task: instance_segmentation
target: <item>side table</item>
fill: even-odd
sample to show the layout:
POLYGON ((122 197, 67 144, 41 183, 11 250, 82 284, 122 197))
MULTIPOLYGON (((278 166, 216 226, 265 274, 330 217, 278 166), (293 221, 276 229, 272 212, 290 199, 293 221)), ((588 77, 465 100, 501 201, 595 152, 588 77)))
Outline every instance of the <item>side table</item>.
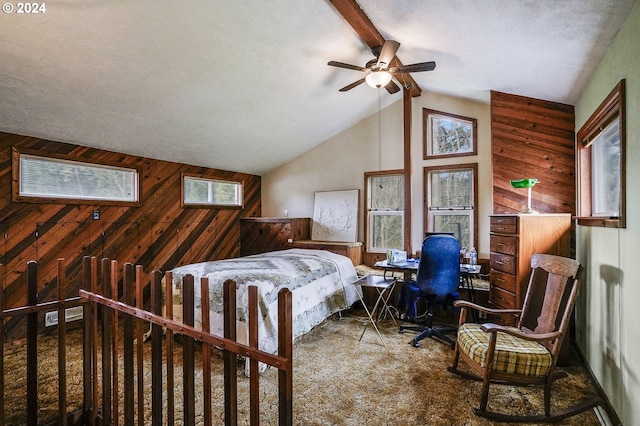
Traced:
POLYGON ((382 314, 388 314, 397 328, 398 325, 388 304, 388 302, 397 281, 395 278, 387 278, 383 276, 375 275, 367 275, 352 283, 361 288, 357 293, 370 321, 366 323, 359 339, 361 341, 370 322, 373 326, 378 335, 383 346, 386 346, 377 326, 378 316, 378 309, 382 309, 382 314), (374 288, 377 292, 378 296, 372 310, 370 311, 363 299, 362 290, 365 287, 374 288))

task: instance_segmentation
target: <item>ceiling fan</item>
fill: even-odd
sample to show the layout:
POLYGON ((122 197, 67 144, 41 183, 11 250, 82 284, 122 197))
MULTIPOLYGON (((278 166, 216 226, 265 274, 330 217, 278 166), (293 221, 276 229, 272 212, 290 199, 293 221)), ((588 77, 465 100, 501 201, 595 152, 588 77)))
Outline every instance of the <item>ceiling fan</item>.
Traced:
POLYGON ((336 67, 365 72, 366 76, 340 89, 339 92, 345 92, 365 82, 371 86, 379 88, 384 86, 387 91, 391 94, 398 92, 400 89, 396 83, 392 80, 392 76, 400 74, 405 74, 415 72, 430 71, 434 69, 436 65, 434 61, 424 62, 408 65, 396 67, 391 67, 390 65, 395 56, 395 54, 400 46, 399 42, 391 40, 386 40, 383 46, 377 46, 372 48, 372 52, 376 58, 371 60, 363 67, 335 61, 328 62, 328 65, 336 67))

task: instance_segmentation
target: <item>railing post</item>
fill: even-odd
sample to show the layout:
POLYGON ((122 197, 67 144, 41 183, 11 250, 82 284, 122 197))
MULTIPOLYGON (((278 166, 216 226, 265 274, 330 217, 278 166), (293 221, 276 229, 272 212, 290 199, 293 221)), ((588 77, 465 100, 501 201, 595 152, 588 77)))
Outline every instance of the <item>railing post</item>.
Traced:
MULTIPOLYGON (((133 317, 130 315, 124 315, 123 320, 123 366, 124 420, 124 425, 133 425, 135 416, 134 391, 134 330, 133 317)), ((123 300, 128 306, 133 306, 133 284, 135 280, 134 275, 134 265, 126 262, 123 266, 123 300)))
MULTIPOLYGON (((92 426, 95 424, 95 404, 97 400, 97 396, 93 391, 96 382, 95 377, 96 370, 93 362, 97 357, 93 352, 98 349, 94 337, 94 311, 97 307, 94 309, 95 302, 85 302, 83 305, 83 423, 92 426)), ((94 277, 95 259, 88 256, 84 256, 82 262, 82 274, 81 289, 92 291, 93 289, 92 277, 94 277)))
MULTIPOLYGON (((111 353, 112 339, 112 326, 111 321, 114 313, 111 309, 103 308, 102 311, 102 408, 103 424, 110 425, 112 421, 112 357, 111 353)), ((101 280, 102 294, 107 298, 111 298, 110 269, 110 263, 109 259, 103 258, 101 262, 101 280)))
POLYGON ((292 311, 292 294, 290 290, 285 288, 278 293, 278 351, 279 355, 286 358, 288 363, 287 368, 279 370, 278 374, 279 388, 279 424, 282 426, 293 424, 293 403, 292 399, 293 385, 293 364, 292 360, 293 356, 292 311))
MULTIPOLYGON (((38 385, 37 370, 38 370, 37 349, 38 319, 38 315, 37 310, 27 314, 27 409, 26 422, 28 426, 37 425, 38 415, 38 393, 37 389, 38 385)), ((27 305, 33 306, 37 305, 37 276, 38 266, 36 261, 29 261, 27 265, 27 305)))
MULTIPOLYGON (((195 392, 194 387, 195 383, 194 368, 195 368, 194 359, 195 352, 194 349, 195 343, 193 338, 189 336, 183 336, 183 395, 184 425, 195 425, 195 392)), ((183 277, 183 324, 193 327, 194 323, 194 276, 189 274, 183 277)))
MULTIPOLYGON (((211 386, 211 346, 202 341, 202 366, 203 388, 203 416, 204 424, 208 426, 212 424, 212 409, 211 386)), ((202 332, 210 334, 210 314, 209 291, 209 281, 208 277, 201 277, 200 287, 201 301, 201 314, 202 332)))
POLYGON ((59 303, 58 312, 58 402, 59 424, 62 426, 67 426, 66 406, 67 406, 66 353, 66 312, 64 302, 66 295, 66 281, 65 264, 64 259, 57 259, 57 266, 58 300, 59 303))
MULTIPOLYGON (((5 322, 4 317, 0 317, 0 424, 5 424, 5 417, 4 402, 5 396, 4 389, 5 385, 4 376, 4 354, 5 332, 5 322)), ((0 264, 0 312, 3 312, 5 308, 5 289, 4 276, 5 269, 3 264, 0 264)))
MULTIPOLYGON (((163 398, 162 391, 162 327, 154 323, 151 327, 151 360, 152 364, 151 368, 152 374, 152 425, 159 426, 163 425, 162 414, 162 402, 163 398)), ((153 314, 161 315, 161 284, 162 274, 158 271, 153 271, 151 282, 151 310, 153 314)), ((167 387, 167 392, 173 394, 173 388, 167 387)), ((172 425, 173 421, 167 424, 172 425)))
MULTIPOLYGON (((223 350, 224 368, 224 395, 225 417, 225 425, 237 425, 237 378, 236 374, 237 366, 237 354, 227 349, 223 350)), ((223 300, 224 322, 224 338, 236 341, 236 284, 233 280, 228 280, 223 283, 223 300)))

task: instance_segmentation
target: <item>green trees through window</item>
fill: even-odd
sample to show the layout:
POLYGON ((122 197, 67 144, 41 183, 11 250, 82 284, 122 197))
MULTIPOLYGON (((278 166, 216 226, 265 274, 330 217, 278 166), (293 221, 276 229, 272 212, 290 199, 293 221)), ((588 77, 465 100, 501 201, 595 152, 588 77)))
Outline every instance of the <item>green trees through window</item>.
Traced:
POLYGON ((243 188, 242 183, 229 181, 216 180, 209 178, 185 175, 183 178, 183 204, 187 206, 214 206, 237 207, 242 206, 243 200, 243 188))
POLYGON ((368 251, 377 252, 383 252, 389 249, 403 249, 404 245, 404 176, 401 171, 391 171, 393 172, 366 173, 368 212, 367 223, 368 227, 367 246, 368 251))
POLYGON ((26 197, 37 198, 95 201, 109 201, 132 202, 138 201, 138 171, 134 169, 124 168, 45 157, 16 153, 19 157, 19 179, 18 198, 26 197))

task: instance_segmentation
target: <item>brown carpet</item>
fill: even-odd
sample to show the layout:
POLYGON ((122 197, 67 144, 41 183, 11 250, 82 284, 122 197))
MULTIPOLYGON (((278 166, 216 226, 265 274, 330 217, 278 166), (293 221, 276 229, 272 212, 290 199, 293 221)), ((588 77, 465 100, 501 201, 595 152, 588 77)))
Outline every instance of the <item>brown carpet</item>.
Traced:
MULTIPOLYGON (((399 334, 389 319, 380 324, 386 346, 382 346, 372 327, 368 329, 362 341, 358 341, 365 319, 362 311, 354 311, 339 319, 329 320, 296 341, 294 348, 294 425, 488 425, 492 423, 475 416, 470 410, 477 405, 480 383, 459 378, 445 370, 451 363, 453 351, 446 345, 431 339, 422 340, 420 349, 408 345, 413 333, 399 334)), ((25 413, 24 347, 5 350, 5 408, 7 424, 23 424, 25 413)), ((52 338, 42 338, 40 359, 40 422, 52 419, 57 409, 56 341, 52 338)), ((538 413, 542 406, 542 389, 503 386, 493 386, 488 408, 505 413, 538 413)), ((563 408, 586 396, 595 394, 594 387, 588 380, 584 369, 573 355, 571 365, 562 369, 570 376, 555 382, 551 409, 563 408)), ((79 407, 81 395, 80 334, 72 333, 68 336, 69 408, 79 407)), ((262 425, 277 424, 277 370, 269 369, 261 377, 261 409, 262 425)), ((213 386, 221 391, 214 397, 214 418, 222 419, 223 406, 222 395, 221 361, 217 357, 214 361, 213 386)), ((239 424, 248 424, 248 406, 246 402, 248 379, 239 370, 240 405, 239 424)), ((592 410, 559 423, 569 425, 599 425, 596 416, 592 410)), ((181 358, 176 359, 176 389, 181 390, 181 358)), ((176 414, 179 425, 181 399, 176 391, 176 414)), ((201 404, 202 398, 196 394, 197 403, 201 404)), ((147 366, 146 375, 150 383, 150 373, 147 366)), ((145 343, 145 353, 150 349, 145 343)), ((197 384, 201 373, 196 375, 197 384)))

